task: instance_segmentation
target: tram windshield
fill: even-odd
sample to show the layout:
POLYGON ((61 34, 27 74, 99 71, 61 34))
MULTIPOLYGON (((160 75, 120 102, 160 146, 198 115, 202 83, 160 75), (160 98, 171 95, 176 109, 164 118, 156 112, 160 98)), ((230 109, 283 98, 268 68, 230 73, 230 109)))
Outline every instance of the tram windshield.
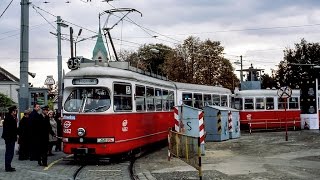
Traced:
POLYGON ((109 109, 111 103, 109 90, 106 88, 77 88, 72 91, 69 95, 64 105, 64 109, 68 112, 103 112, 109 109))

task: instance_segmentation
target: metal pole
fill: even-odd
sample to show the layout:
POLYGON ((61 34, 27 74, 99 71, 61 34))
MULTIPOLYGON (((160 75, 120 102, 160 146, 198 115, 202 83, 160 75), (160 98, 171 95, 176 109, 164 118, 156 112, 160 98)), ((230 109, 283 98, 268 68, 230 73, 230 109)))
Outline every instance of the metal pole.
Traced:
POLYGON ((244 82, 243 81, 243 66, 242 59, 242 55, 240 55, 240 67, 241 65, 240 74, 240 83, 244 82))
POLYGON ((318 78, 316 78, 316 105, 317 115, 319 130, 320 130, 319 114, 319 95, 318 97, 319 88, 318 90, 319 85, 318 78))
POLYGON ((29 4, 30 4, 29 0, 21 0, 21 22, 20 43, 20 79, 19 86, 20 84, 19 93, 19 115, 25 110, 29 108, 29 91, 28 70, 29 50, 29 4))
POLYGON ((287 120, 287 110, 286 112, 287 106, 287 98, 284 98, 285 104, 284 103, 285 114, 285 118, 286 128, 285 126, 286 131, 285 140, 288 141, 288 133, 287 120))
POLYGON ((57 60, 58 68, 58 112, 56 112, 60 115, 61 115, 62 105, 62 72, 62 63, 61 46, 61 25, 62 21, 60 16, 57 16, 57 34, 58 52, 57 60))

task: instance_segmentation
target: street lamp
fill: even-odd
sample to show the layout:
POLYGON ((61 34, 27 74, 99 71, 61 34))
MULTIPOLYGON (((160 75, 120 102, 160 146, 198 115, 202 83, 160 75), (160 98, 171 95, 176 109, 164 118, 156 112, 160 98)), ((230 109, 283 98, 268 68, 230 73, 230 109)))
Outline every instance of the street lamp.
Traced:
POLYGON ((240 62, 238 61, 234 62, 235 64, 240 65, 240 83, 244 82, 243 81, 243 66, 242 59, 242 55, 240 55, 240 62))

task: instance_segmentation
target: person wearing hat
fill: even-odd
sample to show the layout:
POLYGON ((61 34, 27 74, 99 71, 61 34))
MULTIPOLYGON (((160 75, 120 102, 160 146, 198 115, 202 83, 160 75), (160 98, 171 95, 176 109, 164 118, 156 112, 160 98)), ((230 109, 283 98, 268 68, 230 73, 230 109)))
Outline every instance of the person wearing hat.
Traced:
POLYGON ((30 131, 29 122, 29 118, 30 110, 26 110, 25 109, 23 118, 19 121, 18 133, 19 137, 18 141, 19 145, 19 160, 27 160, 29 157, 30 153, 29 148, 30 150, 29 136, 30 131))
POLYGON ((15 106, 11 106, 13 107, 8 108, 9 112, 5 117, 3 124, 3 132, 2 137, 5 141, 6 148, 5 155, 5 171, 7 172, 11 172, 15 171, 15 167, 14 169, 11 165, 12 160, 14 155, 15 143, 17 140, 17 107, 15 106))
POLYGON ((39 149, 38 164, 42 166, 47 166, 48 147, 49 145, 49 134, 52 134, 50 135, 55 136, 54 132, 53 132, 51 127, 49 118, 48 114, 49 108, 48 106, 45 106, 41 108, 42 110, 41 120, 40 121, 38 125, 39 125, 38 131, 39 139, 38 145, 39 149))

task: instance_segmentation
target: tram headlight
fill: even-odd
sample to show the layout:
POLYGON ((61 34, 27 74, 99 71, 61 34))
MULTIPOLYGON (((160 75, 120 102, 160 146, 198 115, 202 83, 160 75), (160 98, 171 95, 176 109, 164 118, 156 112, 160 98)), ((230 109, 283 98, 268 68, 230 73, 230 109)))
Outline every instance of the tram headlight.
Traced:
POLYGON ((83 128, 78 128, 77 132, 78 136, 83 137, 86 133, 85 129, 83 128))

